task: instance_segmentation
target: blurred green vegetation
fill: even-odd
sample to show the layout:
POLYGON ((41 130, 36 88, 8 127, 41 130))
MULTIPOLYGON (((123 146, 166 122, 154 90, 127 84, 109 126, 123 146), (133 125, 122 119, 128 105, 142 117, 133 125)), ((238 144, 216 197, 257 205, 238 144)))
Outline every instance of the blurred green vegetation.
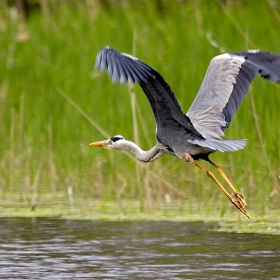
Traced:
MULTIPOLYGON (((134 87, 137 100, 136 108, 132 110, 132 95, 128 86, 112 85, 110 77, 92 69, 97 52, 106 44, 121 51, 133 54, 160 72, 173 89, 184 111, 188 109, 198 90, 211 58, 223 52, 239 51, 253 48, 280 52, 280 2, 271 0, 263 1, 210 1, 206 0, 188 1, 159 0, 155 1, 99 1, 95 0, 47 1, 31 1, 34 6, 26 19, 22 19, 11 1, 2 1, 0 5, 0 133, 1 137, 0 154, 0 192, 2 200, 10 199, 13 206, 25 202, 35 209, 37 204, 44 204, 44 196, 50 196, 58 205, 62 198, 74 204, 76 199, 87 201, 139 201, 141 211, 149 210, 150 205, 165 203, 187 204, 190 211, 201 211, 207 208, 210 212, 229 213, 238 213, 212 181, 203 172, 172 157, 166 156, 156 162, 148 164, 137 163, 122 152, 90 148, 88 143, 119 134, 138 142, 143 149, 149 149, 155 142, 155 124, 148 102, 138 86, 134 87)), ((248 138, 248 144, 244 150, 234 153, 215 153, 211 158, 223 168, 245 197, 250 209, 264 214, 273 209, 279 209, 280 137, 279 115, 280 87, 274 84, 270 84, 258 77, 253 83, 250 93, 245 99, 226 134, 226 138, 248 138)))

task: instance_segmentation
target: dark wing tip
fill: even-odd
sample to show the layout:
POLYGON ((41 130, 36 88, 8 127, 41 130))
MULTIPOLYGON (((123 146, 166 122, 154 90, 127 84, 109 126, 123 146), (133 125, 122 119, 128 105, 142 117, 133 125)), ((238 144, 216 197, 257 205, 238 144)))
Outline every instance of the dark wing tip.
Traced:
POLYGON ((98 53, 95 62, 94 69, 100 68, 102 73, 107 69, 108 73, 112 78, 113 83, 120 81, 121 85, 129 81, 133 83, 138 82, 146 82, 149 77, 154 78, 153 72, 154 70, 149 66, 141 61, 137 58, 129 54, 121 53, 114 49, 106 46, 98 53))
POLYGON ((247 62, 248 61, 252 66, 256 67, 257 71, 257 73, 261 75, 264 78, 271 82, 275 82, 280 83, 280 54, 278 53, 269 52, 256 50, 249 50, 251 51, 243 52, 235 53, 235 54, 243 56, 247 62))

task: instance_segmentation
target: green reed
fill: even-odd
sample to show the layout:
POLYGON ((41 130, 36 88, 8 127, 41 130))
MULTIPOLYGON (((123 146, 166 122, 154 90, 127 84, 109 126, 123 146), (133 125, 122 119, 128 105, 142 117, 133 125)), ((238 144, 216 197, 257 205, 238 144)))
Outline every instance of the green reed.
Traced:
MULTIPOLYGON (((105 45, 109 45, 123 52, 132 53, 160 72, 173 89, 184 111, 188 109, 198 90, 211 58, 223 52, 236 51, 255 48, 280 52, 280 11, 276 1, 261 1, 258 5, 253 1, 181 1, 179 5, 173 1, 106 1, 107 5, 103 5, 101 1, 62 1, 48 2, 47 11, 34 11, 25 23, 14 17, 7 6, 1 3, 0 40, 0 100, 1 104, 0 121, 1 144, 0 149, 0 190, 3 198, 13 195, 15 205, 20 201, 28 202, 33 207, 44 200, 44 195, 51 195, 58 204, 62 196, 72 201, 76 199, 118 201, 121 208, 121 200, 140 200, 141 209, 145 210, 165 201, 188 202, 190 209, 204 209, 206 204, 212 211, 235 211, 211 180, 199 170, 167 155, 156 162, 147 165, 139 163, 125 153, 88 147, 90 142, 121 134, 127 138, 138 142, 143 149, 149 149, 155 142, 155 125, 148 101, 137 85, 133 91, 129 86, 113 85, 109 77, 93 70, 95 55, 105 45), (220 201, 219 207, 214 206, 220 201)), ((210 157, 222 167, 245 196, 250 208, 264 212, 270 209, 279 207, 279 190, 280 136, 279 121, 280 87, 257 78, 226 133, 226 138, 248 138, 246 149, 235 153, 217 153, 210 157)))

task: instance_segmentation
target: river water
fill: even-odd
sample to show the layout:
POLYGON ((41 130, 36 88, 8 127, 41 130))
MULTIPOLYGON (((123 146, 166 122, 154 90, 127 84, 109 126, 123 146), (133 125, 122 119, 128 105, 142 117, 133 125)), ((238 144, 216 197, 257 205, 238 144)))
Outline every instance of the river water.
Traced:
POLYGON ((34 219, 2 218, 0 222, 0 279, 143 279, 280 279, 280 235, 224 233, 215 231, 216 226, 212 224, 177 222, 122 222, 92 221, 76 221, 53 219, 34 219))

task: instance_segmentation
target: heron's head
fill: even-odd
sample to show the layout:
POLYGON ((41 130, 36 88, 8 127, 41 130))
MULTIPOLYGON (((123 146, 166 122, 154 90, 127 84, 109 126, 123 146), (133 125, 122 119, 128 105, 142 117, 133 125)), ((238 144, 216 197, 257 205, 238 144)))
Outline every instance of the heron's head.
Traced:
POLYGON ((95 147, 101 147, 109 149, 119 150, 119 149, 121 150, 123 145, 122 144, 127 141, 124 137, 120 135, 117 135, 112 137, 107 140, 100 141, 91 143, 88 145, 95 147))

